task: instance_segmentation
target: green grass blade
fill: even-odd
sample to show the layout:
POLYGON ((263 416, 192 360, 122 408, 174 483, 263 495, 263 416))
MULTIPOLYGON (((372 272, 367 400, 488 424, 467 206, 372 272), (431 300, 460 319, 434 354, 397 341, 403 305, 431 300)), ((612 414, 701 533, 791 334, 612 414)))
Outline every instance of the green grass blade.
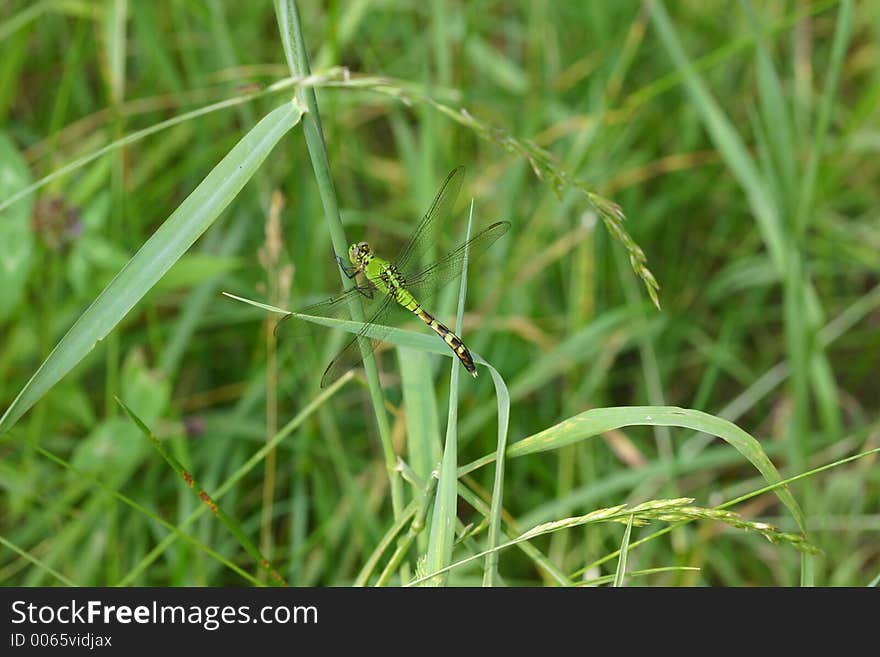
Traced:
MULTIPOLYGON (((543 572, 554 582, 560 586, 569 586, 573 584, 566 574, 550 559, 534 546, 527 542, 521 542, 517 545, 524 555, 532 561, 537 569, 543 572)), ((466 486, 464 482, 460 482, 459 493, 463 500, 469 504, 481 514, 490 518, 490 524, 493 510, 479 495, 466 486)), ((518 523, 514 523, 510 526, 501 528, 503 535, 509 540, 516 538, 521 532, 515 528, 518 523)), ((499 540, 489 552, 493 551, 497 553, 497 546, 501 544, 499 540)))
MULTIPOLYGON (((368 327, 364 334, 364 338, 379 338, 383 341, 394 346, 415 349, 451 358, 458 359, 444 342, 437 339, 436 335, 406 330, 395 327, 389 327, 373 325, 368 327)), ((357 335, 365 327, 365 323, 356 321, 300 314, 273 305, 244 298, 227 292, 221 293, 229 298, 269 312, 285 315, 292 315, 292 320, 307 321, 330 328, 341 330, 357 335)), ((471 349, 474 362, 491 368, 491 364, 479 354, 471 349)))
MULTIPOLYGON (((266 455, 275 448, 287 437, 301 427, 303 423, 317 411, 341 388, 351 380, 351 375, 344 375, 319 394, 310 402, 276 434, 242 464, 221 484, 215 490, 214 499, 219 500, 232 489, 249 472, 265 459, 266 455)), ((178 535, 169 535, 158 543, 139 563, 135 565, 124 579, 117 584, 121 586, 129 586, 157 559, 176 541, 178 535)), ((182 530, 189 526, 207 511, 207 506, 201 504, 186 517, 178 523, 178 529, 182 530)))
POLYGON ((522 68, 510 59, 504 56, 495 48, 487 43, 485 39, 474 33, 468 39, 465 46, 465 53, 472 67, 501 88, 513 94, 522 95, 527 91, 529 83, 528 76, 522 68))
MULTIPOLYGON (((547 386, 555 379, 569 371, 575 363, 595 363, 603 355, 620 350, 633 334, 634 319, 642 314, 642 308, 627 306, 606 312, 546 353, 540 353, 531 365, 510 381, 509 400, 514 402, 527 400, 531 394, 547 386)), ((463 439, 470 438, 496 413, 490 406, 480 406, 472 411, 462 423, 461 432, 463 439)), ((657 317, 646 323, 653 327, 655 321, 663 322, 661 318, 657 317)))
POLYGON ((366 586, 371 576, 375 570, 382 555, 392 544, 402 531, 408 522, 416 515, 418 508, 418 500, 411 500, 405 509, 401 517, 390 526, 365 563, 352 585, 355 587, 362 587, 366 586))
MULTIPOLYGON (((777 483, 781 478, 759 442, 735 424, 700 411, 671 407, 610 407, 590 410, 569 418, 543 431, 512 444, 508 450, 508 457, 517 457, 551 450, 589 438, 610 430, 627 426, 675 426, 697 430, 721 438, 736 448, 739 453, 755 466, 769 484, 777 483)), ((792 514, 801 530, 805 531, 806 525, 802 511, 788 490, 784 488, 774 491, 792 514)))
MULTIPOLYGON (((457 471, 458 433, 458 394, 461 365, 456 357, 452 362, 449 403, 446 435, 430 530, 425 568, 430 571, 438 571, 451 563, 455 534, 457 515, 457 492, 458 480, 457 471)), ((461 331, 467 287, 468 258, 466 253, 462 267, 455 332, 461 336, 461 331)), ((470 240, 473 215, 473 203, 472 201, 467 227, 465 243, 470 240)), ((430 586, 443 586, 447 580, 444 576, 429 581, 430 586)))
POLYGON ((791 205, 795 181, 797 160, 792 115, 787 103, 784 88, 772 61, 766 40, 766 28, 759 24, 758 18, 748 0, 741 0, 746 14, 755 34, 757 78, 761 113, 766 130, 771 162, 775 175, 779 182, 777 195, 786 206, 791 205))
MULTIPOLYGON (((0 297, 0 321, 5 320, 22 298, 26 290, 26 285, 34 259, 35 232, 31 227, 33 204, 29 202, 4 210, 0 210, 0 278, 3 282, 3 293, 0 297)), ((32 177, 24 159, 14 144, 4 133, 0 133, 0 199, 9 196, 12 191, 26 186, 32 177)))
MULTIPOLYGON (((341 219, 315 92, 312 87, 299 87, 298 96, 307 110, 303 123, 303 131, 316 180, 332 245, 337 254, 347 253, 348 244, 341 219)), ((360 340, 359 345, 363 359, 370 395, 389 478, 392 504, 395 519, 400 517, 404 504, 402 484, 396 469, 396 457, 375 358, 366 340, 360 340)), ((275 0, 274 7, 280 35, 288 66, 294 76, 309 77, 311 70, 296 0, 275 0)), ((365 316, 360 299, 352 297, 349 304, 352 319, 363 322, 365 316)), ((343 288, 347 290, 354 286, 354 281, 348 278, 340 267, 339 273, 343 288)))
MULTIPOLYGON (((450 405, 448 413, 446 438, 431 522, 425 566, 429 572, 440 571, 451 562, 457 514, 457 438, 457 416, 458 360, 453 361, 450 388, 450 405)), ((445 577, 439 577, 428 581, 427 586, 445 586, 445 577)))
POLYGON ((177 474, 187 487, 191 489, 201 502, 208 507, 227 529, 234 535, 241 545, 251 556, 259 567, 267 573, 275 584, 286 585, 282 578, 240 527, 199 484, 196 479, 165 447, 145 424, 122 400, 117 397, 116 401, 123 409, 147 439, 177 474))
POLYGON ((506 459, 504 457, 507 447, 510 410, 510 395, 504 380, 494 367, 489 366, 489 371, 495 387, 498 424, 498 433, 495 463, 496 467, 489 520, 487 547, 489 551, 485 562, 483 582, 483 586, 496 586, 499 580, 498 563, 498 553, 494 548, 500 544, 503 531, 502 524, 503 498, 506 459))
POLYGON ((814 200, 819 161, 823 153, 825 139, 834 107, 835 93, 837 89, 851 31, 853 16, 853 3, 849 0, 843 0, 838 11, 830 62, 817 118, 813 142, 800 191, 796 217, 796 228, 803 230, 811 213, 814 200))
POLYGON ((618 563, 613 582, 613 587, 622 587, 624 582, 629 545, 634 516, 630 514, 621 543, 620 554, 618 559, 618 563))
MULTIPOLYGON (((658 574, 668 572, 700 572, 701 568, 696 567, 678 566, 671 566, 669 567, 661 567, 631 571, 628 575, 630 578, 643 577, 647 575, 658 574)), ((607 575, 577 583, 581 587, 589 587, 598 586, 602 584, 612 583, 617 575, 607 575)))
POLYGON ((0 201, 0 211, 14 204, 38 190, 103 156, 140 141, 149 136, 170 128, 228 108, 238 106, 264 96, 274 95, 293 86, 297 81, 288 78, 279 81, 260 91, 223 100, 179 115, 143 129, 135 131, 69 163, 25 187, 19 189, 14 193, 0 201))
POLYGON ((234 147, 147 241, 74 324, 27 383, 0 419, 0 433, 8 431, 22 415, 56 383, 85 357, 110 332, 186 251, 213 223, 255 172, 281 138, 299 122, 302 113, 297 103, 286 103, 268 114, 234 147))
POLYGON ((50 9, 52 4, 51 0, 43 0, 28 4, 19 12, 7 18, 0 25, 0 43, 4 42, 12 35, 19 30, 25 27, 31 22, 36 20, 43 13, 50 9))
POLYGON ((685 52, 674 26, 662 2, 658 0, 650 5, 651 18, 665 47, 676 66, 684 76, 685 86, 716 147, 746 193, 765 242, 778 271, 784 271, 785 253, 785 239, 776 204, 770 195, 741 137, 710 92, 685 52))
POLYGON ((102 16, 102 35, 106 44, 107 64, 105 71, 112 104, 119 105, 124 99, 126 52, 126 22, 128 9, 126 0, 112 0, 104 5, 102 16))
POLYGON ((408 462, 417 475, 424 481, 431 477, 431 472, 441 457, 439 437, 439 423, 434 385, 431 375, 431 362, 427 355, 419 349, 398 348, 401 379, 401 387, 406 415, 408 462))
POLYGON ((46 572, 56 578, 60 582, 66 586, 71 587, 77 586, 77 584, 38 558, 0 535, 0 545, 4 546, 24 559, 32 563, 40 569, 46 572))
POLYGON ((208 556, 214 559, 252 584, 260 586, 259 580, 226 557, 211 548, 183 531, 146 507, 103 482, 93 474, 80 470, 67 461, 39 446, 35 446, 35 450, 53 462, 105 492, 153 522, 165 528, 208 556))

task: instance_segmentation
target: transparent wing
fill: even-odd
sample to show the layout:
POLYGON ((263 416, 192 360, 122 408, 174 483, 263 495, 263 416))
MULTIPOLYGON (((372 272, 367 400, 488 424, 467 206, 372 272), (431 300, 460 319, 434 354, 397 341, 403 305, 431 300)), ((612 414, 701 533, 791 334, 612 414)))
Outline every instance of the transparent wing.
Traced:
MULTIPOLYGON (((394 262, 401 271, 416 269, 418 273, 405 277, 407 289, 419 289, 422 296, 431 296, 442 286, 460 276, 462 262, 467 251, 470 263, 474 261, 510 228, 510 222, 498 222, 486 228, 467 242, 420 271, 418 265, 431 245, 435 243, 438 227, 451 211, 460 190, 465 168, 460 166, 450 172, 428 211, 394 262)), ((398 305, 391 296, 384 295, 371 283, 367 282, 330 299, 298 310, 298 314, 338 319, 350 319, 349 302, 356 294, 379 301, 378 305, 358 335, 352 338, 327 366, 321 380, 321 388, 325 387, 349 370, 358 366, 363 358, 359 342, 361 338, 367 340, 370 352, 376 349, 390 330, 387 319, 398 305)), ((278 322, 274 332, 281 338, 298 338, 324 331, 326 327, 288 315, 278 322)))
POLYGON ((375 350, 390 328, 387 324, 387 317, 397 305, 391 296, 382 294, 372 283, 366 283, 327 300, 298 309, 295 314, 284 316, 275 326, 275 334, 281 343, 289 339, 296 340, 321 337, 327 332, 327 326, 297 318, 296 314, 347 320, 351 320, 349 301, 356 295, 361 295, 365 301, 372 301, 373 312, 358 335, 352 338, 346 345, 332 360, 325 370, 321 380, 321 387, 325 388, 344 373, 360 364, 362 355, 357 339, 370 333, 371 337, 366 337, 371 351, 375 350))
POLYGON ((412 270, 418 270, 425 253, 436 243, 437 234, 439 226, 446 223, 446 218, 450 215, 462 185, 465 169, 462 165, 451 171, 440 188, 431 206, 413 233, 410 239, 393 262, 397 265, 398 269, 405 274, 412 270))
POLYGON ((391 295, 385 295, 378 308, 365 324, 362 330, 346 344, 344 348, 338 353, 328 365, 325 370, 320 383, 321 388, 325 388, 338 378, 361 363, 363 356, 358 339, 363 338, 368 341, 368 347, 371 353, 377 348, 389 331, 391 327, 387 325, 387 318, 398 305, 391 295), (366 337, 369 331, 370 336, 366 337))
MULTIPOLYGON (((297 310, 297 314, 307 315, 337 319, 350 319, 349 301, 357 295, 361 295, 364 300, 377 299, 381 300, 383 296, 372 283, 367 282, 344 292, 339 295, 297 310)), ((286 315, 277 322, 274 330, 275 336, 281 340, 292 338, 300 338, 312 335, 319 331, 326 331, 326 327, 310 322, 296 318, 295 315, 286 315)))
POLYGON ((510 222, 503 221, 492 224, 464 243, 417 274, 406 279, 406 287, 411 291, 430 288, 436 290, 460 276, 462 263, 467 252, 469 263, 473 263, 498 239, 508 231, 511 226, 510 222))
MULTIPOLYGON (((461 273, 461 264, 467 250, 469 262, 473 262, 510 228, 510 222, 498 222, 488 227, 420 273, 412 282, 407 281, 406 287, 410 290, 419 290, 426 293, 418 295, 423 303, 445 284, 459 277, 461 273)), ((326 368, 321 381, 321 388, 326 387, 349 370, 359 366, 363 357, 359 343, 360 338, 367 340, 370 352, 374 351, 389 332, 388 317, 399 306, 390 295, 386 295, 379 307, 366 323, 358 335, 351 339, 326 368)))

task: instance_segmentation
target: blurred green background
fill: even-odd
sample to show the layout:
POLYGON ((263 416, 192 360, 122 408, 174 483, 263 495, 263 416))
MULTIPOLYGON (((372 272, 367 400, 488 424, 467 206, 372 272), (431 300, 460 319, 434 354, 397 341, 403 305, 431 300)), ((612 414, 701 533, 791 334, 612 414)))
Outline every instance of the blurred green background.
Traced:
MULTIPOLYGON (((803 2, 360 2, 301 3, 302 29, 314 72, 330 76, 316 88, 327 151, 346 234, 392 253, 420 219, 447 172, 460 163, 468 168, 458 210, 438 251, 462 241, 471 198, 477 227, 505 218, 514 226, 470 271, 462 336, 504 376, 511 398, 509 441, 518 441, 593 407, 680 405, 729 419, 758 439, 784 477, 880 446, 880 251, 878 129, 880 3, 803 2), (659 284, 662 312, 655 309, 622 244, 611 235, 582 190, 538 178, 522 152, 536 146, 551 152, 559 170, 622 207, 628 230, 659 284), (365 90, 352 83, 361 75, 383 77, 365 90)), ((259 568, 232 533, 209 513, 184 523, 201 504, 113 399, 118 394, 211 494, 242 467, 219 504, 292 585, 351 585, 393 522, 388 479, 369 395, 358 376, 323 398, 317 380, 344 336, 328 330, 307 346, 272 336, 275 317, 220 295, 224 291, 291 309, 325 298, 341 286, 302 126, 293 127, 219 219, 111 334, 0 437, 0 583, 7 585, 247 585, 229 562, 260 579, 259 568), (247 461, 303 408, 308 411, 270 457, 247 461)), ((223 99, 239 99, 289 75, 273 3, 209 1, 3 1, 0 15, 0 200, 121 138, 132 141, 54 179, 0 212, 0 412, 5 411, 56 344, 135 252, 257 121, 292 95, 290 89, 187 119, 139 139, 137 132, 223 99)), ((673 427, 631 427, 507 463, 504 521, 519 529, 613 505, 684 495, 710 507, 766 484, 734 448, 708 435, 673 427)), ((877 453, 803 479, 791 486, 807 517, 808 539, 824 552, 814 560, 816 585, 865 585, 880 575, 880 472, 877 453)), ((793 585, 801 581, 799 552, 711 521, 686 524, 629 552, 629 570, 689 566, 632 579, 637 585, 793 585)), ((437 465, 446 425, 450 359, 388 349, 379 359, 394 450, 420 473, 437 465), (428 449, 413 457, 413 434, 427 435, 428 449)), ((501 552, 500 571, 506 585, 553 585, 542 558, 577 581, 614 574, 615 560, 580 570, 618 549, 625 527, 599 525, 565 530, 532 541, 541 558, 514 548, 501 552)), ((488 375, 462 381, 458 394, 458 461, 463 464, 495 452, 497 438, 496 395, 488 375)), ((744 517, 798 530, 777 497, 767 493, 735 507, 744 517)), ((480 552, 484 513, 460 497, 457 517, 476 532, 456 546, 457 559, 480 552)), ((460 480, 477 498, 490 499, 493 468, 481 468, 460 480)), ((431 309, 454 323, 458 288, 451 284, 431 309)), ((452 571, 449 584, 480 584, 477 562, 452 571)), ((412 573, 426 544, 421 534, 404 560, 412 573)), ((661 527, 633 528, 633 541, 661 527)))

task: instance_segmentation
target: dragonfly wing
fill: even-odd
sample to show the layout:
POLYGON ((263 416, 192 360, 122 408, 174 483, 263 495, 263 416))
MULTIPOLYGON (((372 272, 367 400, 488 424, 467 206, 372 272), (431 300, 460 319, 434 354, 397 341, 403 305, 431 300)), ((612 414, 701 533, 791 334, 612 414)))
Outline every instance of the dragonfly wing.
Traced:
POLYGON ((361 339, 367 340, 367 347, 371 353, 375 350, 390 330, 386 320, 388 316, 398 305, 391 295, 385 295, 378 308, 365 324, 359 333, 349 341, 343 349, 334 357, 325 370, 320 384, 323 389, 348 371, 358 366, 364 358, 359 343, 361 339))
POLYGON ((464 166, 459 166, 451 171, 442 185, 429 209, 396 259, 392 261, 404 273, 412 269, 418 269, 425 254, 437 241, 438 228, 446 223, 446 218, 450 215, 461 188, 465 170, 464 166))
POLYGON ((358 295, 368 300, 376 297, 379 292, 372 283, 367 283, 345 291, 337 296, 305 307, 284 316, 276 323, 274 331, 276 337, 280 339, 299 338, 314 334, 318 331, 326 331, 325 327, 297 318, 296 315, 305 315, 337 319, 350 319, 350 307, 349 302, 358 295))
POLYGON ((484 229, 472 238, 417 274, 406 278, 406 285, 409 290, 428 289, 433 287, 434 291, 460 276, 464 259, 467 253, 468 262, 472 263, 480 257, 492 244, 509 230, 511 223, 506 221, 501 221, 493 224, 484 229))

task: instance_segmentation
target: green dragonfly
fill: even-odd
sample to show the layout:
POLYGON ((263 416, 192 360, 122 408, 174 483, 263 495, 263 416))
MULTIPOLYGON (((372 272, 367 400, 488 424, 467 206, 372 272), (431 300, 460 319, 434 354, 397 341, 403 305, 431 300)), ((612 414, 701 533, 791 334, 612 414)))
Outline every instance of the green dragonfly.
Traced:
POLYGON ((344 373, 358 366, 363 358, 359 340, 367 340, 370 352, 376 349, 391 329, 387 324, 388 317, 398 308, 414 314, 443 339, 471 375, 477 377, 477 372, 472 355, 459 336, 423 308, 419 298, 425 299, 442 287, 460 276, 462 262, 466 256, 471 263, 510 228, 510 223, 505 221, 493 223, 466 242, 432 263, 420 267, 420 262, 435 243, 439 230, 452 210, 462 184, 465 167, 459 166, 449 173, 428 211, 396 258, 390 261, 377 256, 366 241, 351 244, 348 252, 349 266, 336 254, 337 263, 348 278, 360 280, 359 284, 335 297, 304 308, 283 318, 276 328, 276 334, 301 337, 315 326, 303 320, 291 323, 284 321, 297 315, 337 318, 347 318, 351 301, 356 294, 372 302, 375 309, 359 333, 346 344, 327 366, 321 380, 321 388, 326 387, 344 373), (284 332, 278 333, 283 324, 284 332))

